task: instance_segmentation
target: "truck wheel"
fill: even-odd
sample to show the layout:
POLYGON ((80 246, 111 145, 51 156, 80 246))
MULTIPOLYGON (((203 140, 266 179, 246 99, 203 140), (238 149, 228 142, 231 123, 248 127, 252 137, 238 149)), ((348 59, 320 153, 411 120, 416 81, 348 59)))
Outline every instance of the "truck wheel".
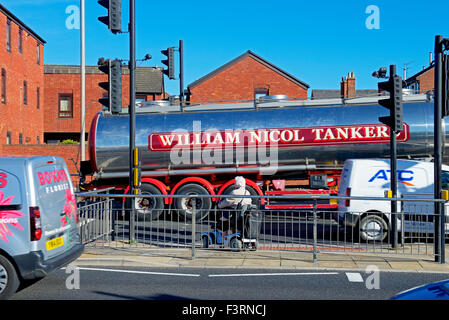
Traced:
MULTIPOLYGON (((162 214, 164 207, 164 203, 163 198, 159 197, 136 197, 134 201, 138 219, 140 221, 153 220, 158 218, 162 214)), ((143 183, 141 187, 141 193, 145 194, 162 195, 159 189, 152 185, 143 183)))
POLYGON ((19 286, 20 282, 15 269, 8 259, 1 255, 0 256, 0 300, 5 300, 11 297, 17 290, 19 286))
MULTIPOLYGON (((187 195, 187 197, 177 198, 175 199, 174 204, 175 208, 180 216, 184 217, 186 220, 190 221, 192 217, 193 208, 192 203, 192 198, 188 195, 209 195, 209 192, 205 188, 200 185, 196 184, 186 184, 178 189, 176 194, 181 195, 187 195)), ((196 221, 199 221, 207 217, 212 206, 212 202, 211 198, 196 198, 196 221)))
POLYGON ((363 241, 372 242, 381 242, 385 240, 388 235, 388 225, 386 221, 380 216, 373 213, 369 213, 363 217, 360 221, 358 230, 360 237, 363 241))

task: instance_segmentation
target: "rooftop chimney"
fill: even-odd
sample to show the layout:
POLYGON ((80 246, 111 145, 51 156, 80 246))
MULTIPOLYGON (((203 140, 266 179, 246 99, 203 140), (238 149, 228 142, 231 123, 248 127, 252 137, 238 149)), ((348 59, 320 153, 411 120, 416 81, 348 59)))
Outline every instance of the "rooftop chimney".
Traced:
POLYGON ((342 77, 341 86, 341 96, 343 99, 356 98, 355 80, 354 72, 349 72, 347 77, 342 77))

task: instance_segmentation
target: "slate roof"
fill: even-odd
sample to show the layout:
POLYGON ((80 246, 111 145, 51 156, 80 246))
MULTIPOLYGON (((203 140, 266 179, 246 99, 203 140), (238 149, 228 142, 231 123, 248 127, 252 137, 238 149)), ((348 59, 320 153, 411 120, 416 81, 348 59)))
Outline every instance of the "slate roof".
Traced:
MULTIPOLYGON (((150 94, 162 94, 163 90, 163 74, 161 68, 145 67, 136 67, 136 94, 144 94, 146 93, 150 94)), ((129 72, 129 69, 126 70, 129 72)))
MULTIPOLYGON (((326 99, 341 98, 341 92, 342 91, 338 90, 314 89, 316 90, 312 90, 312 94, 311 98, 314 99, 326 99)), ((374 89, 363 89, 359 90, 356 90, 356 97, 370 97, 377 96, 378 94, 378 90, 374 89)))
MULTIPOLYGON (((163 91, 163 74, 161 68, 149 67, 136 67, 136 94, 161 94, 163 91)), ((81 74, 81 69, 79 65, 44 65, 44 74, 81 74)), ((86 67, 86 74, 102 74, 104 73, 97 68, 99 67, 90 65, 86 67)), ((123 74, 129 74, 129 69, 125 67, 121 69, 123 74)))
POLYGON ((190 89, 195 87, 207 80, 213 77, 217 74, 221 72, 242 60, 248 57, 251 57, 260 63, 287 78, 293 82, 306 89, 311 88, 308 84, 302 81, 269 62, 261 57, 257 55, 252 51, 248 50, 248 51, 227 63, 188 85, 189 90, 190 89))

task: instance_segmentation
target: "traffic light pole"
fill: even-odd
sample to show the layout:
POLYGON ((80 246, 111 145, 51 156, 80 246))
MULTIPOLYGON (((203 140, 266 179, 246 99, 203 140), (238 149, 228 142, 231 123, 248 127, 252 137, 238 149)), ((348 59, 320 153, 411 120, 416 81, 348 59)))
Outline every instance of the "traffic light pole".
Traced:
MULTIPOLYGON (((136 121, 135 116, 135 106, 136 98, 135 94, 136 90, 136 79, 135 75, 136 71, 136 40, 135 36, 136 32, 135 13, 135 0, 130 0, 130 20, 129 24, 130 44, 130 58, 129 62, 130 76, 130 94, 129 117, 129 129, 130 127, 129 136, 129 178, 130 194, 135 194, 134 181, 134 168, 135 130, 136 121)), ((135 199, 131 197, 130 229, 130 242, 134 242, 135 238, 134 228, 135 214, 135 199)))
MULTIPOLYGON (((390 160, 391 182, 392 197, 397 199, 397 148, 396 133, 390 128, 390 156, 391 156, 390 160)), ((392 248, 397 248, 398 244, 397 221, 397 201, 391 201, 391 236, 392 248)))
MULTIPOLYGON (((390 97, 387 99, 380 99, 379 104, 390 110, 390 116, 379 117, 379 121, 390 127, 390 176, 392 197, 397 199, 397 137, 396 135, 403 130, 403 118, 402 85, 402 78, 396 75, 396 65, 390 65, 390 75, 388 81, 378 83, 379 90, 390 92, 390 97)), ((392 248, 397 248, 398 244, 397 223, 397 208, 398 206, 396 201, 391 201, 391 220, 390 237, 392 248)), ((381 71, 386 73, 386 68, 380 68, 379 72, 375 72, 374 75, 378 75, 381 71)))
POLYGON ((183 40, 179 40, 179 58, 180 72, 179 76, 180 84, 180 107, 181 111, 183 111, 184 103, 184 97, 183 78, 183 40))
MULTIPOLYGON (((395 198, 397 197, 397 149, 396 132, 390 127, 390 163, 391 183, 392 197, 395 198)), ((391 236, 392 248, 397 248, 398 244, 397 221, 397 215, 396 217, 397 209, 397 201, 391 201, 391 236)), ((396 74, 396 65, 390 65, 390 77, 393 78, 396 74)))
MULTIPOLYGON (((435 65, 434 82, 435 86, 434 109, 434 199, 440 199, 442 186, 441 180, 442 150, 442 112, 443 92, 442 88, 443 76, 442 64, 443 60, 443 38, 440 34, 435 37, 435 65)), ((442 204, 435 202, 434 231, 434 251, 435 261, 444 264, 445 262, 445 233, 444 229, 445 223, 444 219, 445 219, 442 208, 442 204)))

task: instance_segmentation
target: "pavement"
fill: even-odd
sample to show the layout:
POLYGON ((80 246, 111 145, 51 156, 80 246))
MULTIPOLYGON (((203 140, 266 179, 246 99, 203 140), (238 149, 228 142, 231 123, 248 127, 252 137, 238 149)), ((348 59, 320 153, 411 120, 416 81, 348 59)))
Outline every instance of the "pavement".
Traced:
MULTIPOLYGON (((392 253, 380 256, 355 252, 344 252, 318 253, 315 260, 312 252, 308 251, 282 250, 263 250, 234 252, 230 250, 221 248, 196 249, 193 256, 191 248, 168 248, 142 247, 129 245, 119 246, 86 246, 83 255, 71 264, 78 266, 126 267, 137 267, 160 268, 172 267, 177 268, 184 267, 207 268, 247 268, 270 269, 281 269, 290 270, 294 269, 335 270, 353 270, 366 271, 368 266, 376 266, 380 271, 403 272, 426 272, 449 273, 449 263, 442 264, 435 262, 432 255, 416 256, 392 253)), ((446 249, 446 257, 449 257, 449 249, 446 249)))

